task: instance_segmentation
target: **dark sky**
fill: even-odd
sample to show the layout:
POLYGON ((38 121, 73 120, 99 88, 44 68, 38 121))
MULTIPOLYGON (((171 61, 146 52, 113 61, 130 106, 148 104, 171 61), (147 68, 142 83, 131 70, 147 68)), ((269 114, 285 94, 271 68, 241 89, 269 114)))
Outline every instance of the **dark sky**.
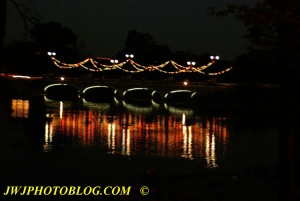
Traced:
MULTIPOLYGON (((197 55, 206 52, 217 54, 226 59, 233 59, 238 55, 246 51, 247 41, 244 37, 245 33, 245 27, 239 22, 232 17, 217 18, 212 16, 208 16, 206 11, 208 7, 213 6, 220 8, 225 8, 225 5, 229 3, 252 5, 259 0, 108 0, 104 1, 100 0, 23 0, 21 1, 34 6, 39 10, 43 22, 54 21, 59 22, 65 26, 71 28, 79 38, 79 41, 84 41, 86 52, 90 52, 94 56, 103 56, 110 57, 116 54, 124 45, 128 31, 135 29, 135 30, 151 34, 158 43, 162 45, 167 45, 173 50, 190 50, 197 55)), ((20 17, 17 17, 13 9, 9 8, 8 29, 7 41, 14 40, 22 35, 22 26, 20 17)))

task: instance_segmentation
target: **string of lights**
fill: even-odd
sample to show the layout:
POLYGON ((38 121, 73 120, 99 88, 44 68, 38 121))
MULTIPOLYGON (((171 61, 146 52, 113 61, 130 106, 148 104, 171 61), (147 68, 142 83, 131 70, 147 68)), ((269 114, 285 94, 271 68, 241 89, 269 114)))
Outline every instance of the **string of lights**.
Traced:
POLYGON ((231 70, 232 70, 233 67, 230 67, 226 69, 225 70, 214 73, 208 73, 208 75, 213 76, 220 75, 225 73, 231 70))
MULTIPOLYGON (((208 73, 203 71, 211 66, 216 62, 213 60, 208 63, 208 64, 200 66, 195 66, 195 62, 188 62, 188 66, 184 66, 179 64, 172 60, 168 61, 156 66, 154 65, 145 66, 135 62, 131 59, 128 59, 118 64, 118 60, 110 60, 112 64, 103 64, 98 62, 99 58, 101 59, 101 57, 96 57, 96 60, 92 58, 88 58, 84 60, 77 63, 73 63, 71 64, 60 61, 54 57, 57 54, 48 54, 51 58, 55 66, 62 69, 72 69, 81 67, 86 70, 93 72, 98 72, 110 70, 119 70, 123 71, 127 73, 138 73, 148 71, 156 71, 167 74, 191 73, 198 73, 207 75, 211 76, 215 76, 223 74, 228 72, 234 68, 230 67, 224 70, 216 72, 208 73), (174 67, 175 71, 169 71, 164 68, 169 64, 170 64, 174 67), (126 64, 131 64, 134 70, 129 70, 122 67, 126 64), (89 62, 93 68, 88 67, 89 62)), ((104 59, 109 60, 109 57, 104 59)))

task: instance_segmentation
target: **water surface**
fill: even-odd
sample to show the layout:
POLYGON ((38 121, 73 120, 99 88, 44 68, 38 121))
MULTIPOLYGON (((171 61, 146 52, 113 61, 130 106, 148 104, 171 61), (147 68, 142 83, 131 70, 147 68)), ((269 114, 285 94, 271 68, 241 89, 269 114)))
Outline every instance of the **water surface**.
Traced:
MULTIPOLYGON (((263 170, 269 179, 274 179, 273 171, 277 168, 278 144, 278 136, 277 119, 265 113, 250 114, 240 113, 204 113, 185 108, 179 108, 163 105, 139 106, 120 101, 112 103, 93 103, 80 100, 75 102, 67 101, 53 101, 41 96, 9 98, 1 101, 1 110, 2 144, 4 148, 4 153, 6 172, 4 181, 13 184, 37 182, 32 178, 37 176, 34 171, 42 168, 45 174, 39 176, 38 182, 43 184, 52 183, 97 182, 99 178, 118 183, 126 177, 130 183, 150 166, 156 166, 164 180, 167 184, 174 183, 173 179, 166 179, 175 175, 190 174, 199 177, 198 173, 205 169, 218 170, 222 172, 230 172, 230 178, 241 173, 249 174, 253 170, 263 170), (28 173, 22 175, 20 167, 28 173)), ((263 192, 270 197, 276 197, 269 189, 275 189, 267 183, 259 183, 265 187, 252 195, 253 200, 263 192)), ((202 185, 204 180, 197 180, 196 185, 202 185)), ((177 182, 183 180, 179 177, 177 182)))

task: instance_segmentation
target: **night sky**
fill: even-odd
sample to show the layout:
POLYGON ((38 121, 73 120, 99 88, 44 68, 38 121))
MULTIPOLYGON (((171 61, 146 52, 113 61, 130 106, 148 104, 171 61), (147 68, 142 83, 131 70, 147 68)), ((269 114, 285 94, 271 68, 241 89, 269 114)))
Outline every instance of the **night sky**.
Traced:
MULTIPOLYGON (((246 30, 242 23, 231 17, 219 18, 207 15, 207 8, 211 6, 215 6, 220 9, 225 8, 225 4, 234 3, 240 5, 252 5, 259 0, 150 0, 111 0, 107 1, 95 0, 22 0, 29 5, 37 8, 42 18, 42 22, 56 21, 67 27, 71 28, 78 37, 78 41, 85 43, 84 49, 86 53, 92 56, 103 56, 110 57, 115 55, 124 45, 128 31, 133 30, 151 34, 159 44, 169 46, 173 51, 180 50, 184 51, 189 50, 196 54, 201 54, 207 52, 220 55, 222 58, 231 60, 240 54, 246 52, 247 41, 244 37, 246 30)), ((21 19, 12 8, 9 8, 7 31, 7 42, 21 37, 23 32, 21 19)))

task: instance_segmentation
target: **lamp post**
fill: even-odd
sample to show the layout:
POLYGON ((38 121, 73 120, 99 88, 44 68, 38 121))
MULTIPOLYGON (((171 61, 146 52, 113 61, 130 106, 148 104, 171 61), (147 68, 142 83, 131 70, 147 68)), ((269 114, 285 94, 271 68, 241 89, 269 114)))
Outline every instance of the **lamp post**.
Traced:
MULTIPOLYGON (((216 56, 211 55, 213 56, 210 56, 210 58, 212 61, 210 62, 214 63, 215 61, 220 59, 220 56, 216 55, 216 56)), ((216 83, 217 79, 216 81, 216 77, 213 77, 209 79, 208 82, 215 83, 216 83)))
POLYGON ((213 60, 219 60, 220 58, 220 56, 210 56, 210 59, 213 60))
POLYGON ((186 71, 192 69, 192 71, 194 71, 193 67, 197 64, 196 63, 195 61, 188 61, 187 63, 188 67, 187 67, 186 71))
POLYGON ((133 54, 125 54, 125 56, 127 59, 131 59, 135 57, 134 56, 133 54))
POLYGON ((48 56, 52 56, 50 57, 55 56, 56 56, 56 52, 49 52, 51 51, 47 52, 48 56))
POLYGON ((116 60, 113 59, 109 61, 113 64, 117 64, 119 61, 115 59, 116 60))
POLYGON ((189 67, 197 65, 196 64, 196 62, 194 61, 189 61, 188 60, 187 65, 189 65, 189 67))
MULTIPOLYGON (((186 72, 192 68, 192 67, 196 65, 196 62, 194 61, 187 61, 187 65, 189 66, 185 69, 185 73, 186 72)), ((188 85, 188 79, 186 79, 183 81, 183 85, 186 86, 188 85)))

